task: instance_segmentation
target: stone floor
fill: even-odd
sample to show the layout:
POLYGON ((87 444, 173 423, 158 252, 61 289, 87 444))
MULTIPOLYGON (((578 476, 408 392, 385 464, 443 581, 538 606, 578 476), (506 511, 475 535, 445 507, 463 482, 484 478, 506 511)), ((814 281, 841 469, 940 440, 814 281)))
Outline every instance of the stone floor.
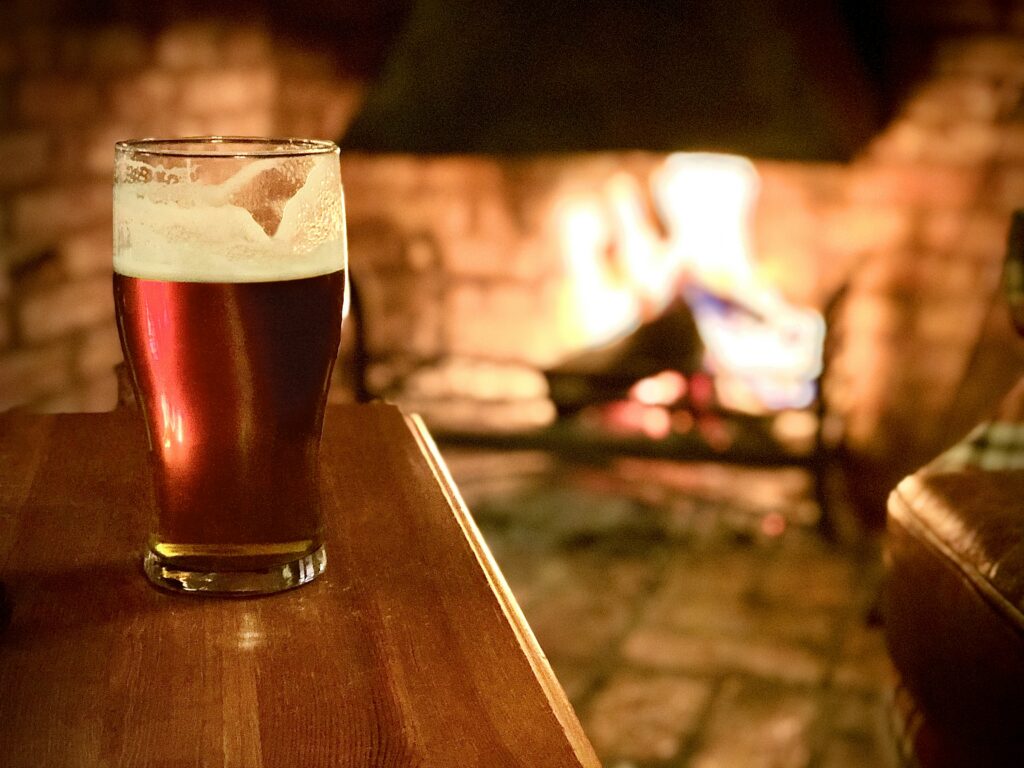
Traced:
POLYGON ((489 452, 441 446, 447 462, 494 555, 606 768, 841 768, 891 765, 885 703, 890 667, 874 614, 881 570, 877 547, 865 537, 842 537, 842 543, 825 543, 814 524, 818 515, 808 477, 799 469, 756 469, 620 458, 599 465, 570 462, 540 451, 489 452))

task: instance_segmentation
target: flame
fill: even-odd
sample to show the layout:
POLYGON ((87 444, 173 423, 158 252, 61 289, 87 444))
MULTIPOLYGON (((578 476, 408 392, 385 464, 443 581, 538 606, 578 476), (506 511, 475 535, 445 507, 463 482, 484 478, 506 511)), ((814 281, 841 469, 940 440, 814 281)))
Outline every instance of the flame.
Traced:
POLYGON ((667 370, 653 376, 644 378, 638 381, 630 388, 629 396, 641 404, 652 406, 669 406, 675 404, 686 394, 688 386, 686 379, 682 374, 676 371, 667 370))
POLYGON ((599 201, 580 197, 566 200, 558 212, 564 254, 568 273, 571 277, 567 284, 567 293, 563 298, 560 321, 562 333, 571 339, 597 344, 610 340, 636 326, 640 318, 639 298, 628 283, 618 278, 611 262, 602 256, 608 249, 609 236, 599 201))
MULTIPOLYGON (((710 153, 674 153, 650 176, 649 189, 655 211, 649 211, 644 186, 634 177, 623 172, 612 175, 596 195, 569 199, 557 212, 569 279, 563 303, 562 326, 572 340, 584 346, 600 344, 628 332, 682 294, 691 308, 706 351, 705 366, 714 373, 716 394, 724 406, 754 412, 807 406, 815 396, 814 380, 820 372, 825 323, 818 312, 793 306, 760 278, 751 255, 751 213, 761 185, 755 166, 743 157, 710 153)), ((651 395, 632 393, 638 401, 651 395)), ((645 392, 658 384, 642 384, 645 392)))

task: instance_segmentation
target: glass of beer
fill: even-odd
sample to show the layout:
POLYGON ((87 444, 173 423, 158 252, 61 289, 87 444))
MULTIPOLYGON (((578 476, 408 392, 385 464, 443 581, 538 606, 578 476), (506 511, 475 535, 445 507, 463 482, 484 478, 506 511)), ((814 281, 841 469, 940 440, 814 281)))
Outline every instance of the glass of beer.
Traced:
POLYGON ((318 456, 328 387, 339 346, 347 294, 345 219, 337 146, 325 141, 228 137, 129 140, 117 144, 114 195, 114 295, 121 342, 146 427, 157 513, 144 559, 145 574, 156 585, 179 591, 236 594, 272 593, 312 581, 327 565, 321 532, 318 456))

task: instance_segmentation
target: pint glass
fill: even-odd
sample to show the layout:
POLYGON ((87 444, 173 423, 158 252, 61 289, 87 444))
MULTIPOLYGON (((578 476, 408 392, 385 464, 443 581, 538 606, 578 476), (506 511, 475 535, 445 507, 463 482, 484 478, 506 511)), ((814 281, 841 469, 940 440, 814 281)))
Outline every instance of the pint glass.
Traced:
POLYGON ((183 591, 221 593, 270 593, 307 583, 322 572, 327 561, 321 537, 318 455, 328 387, 339 344, 347 290, 345 222, 337 146, 328 141, 216 138, 126 141, 117 144, 114 195, 114 297, 121 342, 146 427, 157 511, 144 560, 145 573, 156 585, 183 591))

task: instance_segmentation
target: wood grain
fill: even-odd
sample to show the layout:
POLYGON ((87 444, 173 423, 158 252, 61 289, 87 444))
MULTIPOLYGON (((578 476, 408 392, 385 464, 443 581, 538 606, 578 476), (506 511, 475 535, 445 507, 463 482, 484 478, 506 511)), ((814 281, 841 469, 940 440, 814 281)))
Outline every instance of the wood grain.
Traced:
POLYGON ((290 592, 261 598, 233 599, 173 595, 151 587, 141 574, 140 557, 151 506, 141 427, 133 413, 0 416, 0 573, 12 605, 12 622, 0 638, 0 764, 7 766, 434 766, 543 767, 600 765, 423 426, 388 405, 360 405, 329 408, 322 454, 328 569, 318 581, 290 592))

